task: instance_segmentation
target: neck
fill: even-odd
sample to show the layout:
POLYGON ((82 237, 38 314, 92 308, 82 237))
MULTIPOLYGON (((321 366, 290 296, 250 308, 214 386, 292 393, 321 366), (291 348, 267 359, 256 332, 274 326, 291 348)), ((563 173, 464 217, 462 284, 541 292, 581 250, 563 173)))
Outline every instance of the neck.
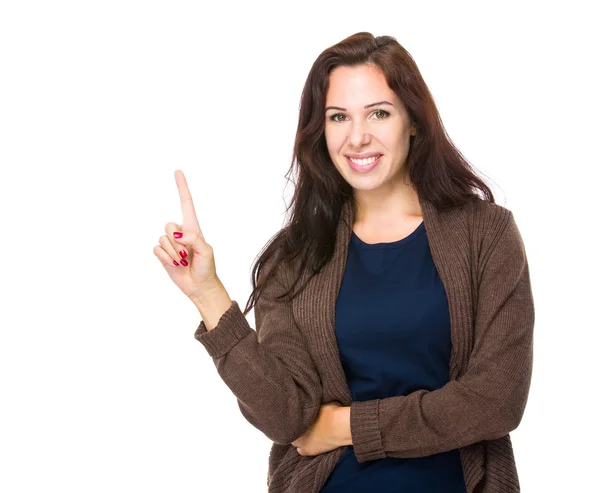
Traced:
POLYGON ((397 186, 391 191, 384 192, 376 191, 377 192, 355 190, 353 198, 354 218, 354 223, 381 225, 397 222, 399 217, 422 217, 422 213, 416 189, 412 185, 402 184, 397 186))

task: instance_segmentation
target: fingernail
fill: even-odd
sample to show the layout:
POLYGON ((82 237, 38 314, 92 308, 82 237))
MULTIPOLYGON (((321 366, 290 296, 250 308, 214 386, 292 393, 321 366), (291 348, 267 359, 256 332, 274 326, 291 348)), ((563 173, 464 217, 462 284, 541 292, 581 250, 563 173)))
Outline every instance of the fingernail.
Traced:
POLYGON ((173 262, 175 266, 179 266, 179 265, 174 259, 173 262))
POLYGON ((182 259, 181 262, 182 265, 187 266, 188 264, 188 262, 184 259, 182 259))
POLYGON ((182 233, 180 232, 174 232, 173 235, 175 238, 180 238, 182 237, 182 233))
POLYGON ((185 250, 181 250, 179 253, 182 259, 186 258, 188 254, 187 253, 185 250))

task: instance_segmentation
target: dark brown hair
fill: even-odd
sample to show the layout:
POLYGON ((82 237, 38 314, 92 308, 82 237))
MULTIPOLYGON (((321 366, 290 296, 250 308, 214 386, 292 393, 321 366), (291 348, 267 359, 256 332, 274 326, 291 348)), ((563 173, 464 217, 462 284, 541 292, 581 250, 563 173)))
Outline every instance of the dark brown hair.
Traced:
POLYGON ((264 247, 252 269, 251 280, 253 289, 244 311, 244 316, 254 307, 264 286, 275 274, 275 269, 268 268, 265 275, 262 270, 267 261, 275 266, 298 259, 300 267, 294 270, 296 279, 285 295, 289 295, 307 269, 309 274, 304 284, 290 299, 303 289, 306 284, 333 256, 337 226, 344 203, 353 197, 352 187, 340 174, 329 156, 324 132, 325 120, 325 101, 329 83, 329 74, 335 67, 368 64, 378 67, 383 73, 389 86, 403 103, 412 122, 416 124, 417 134, 411 137, 406 165, 408 176, 418 195, 425 197, 438 209, 458 206, 476 198, 494 202, 493 193, 454 145, 445 131, 433 98, 416 64, 410 54, 391 36, 374 36, 367 32, 359 32, 324 50, 318 57, 311 68, 302 92, 292 163, 285 177, 297 170, 298 178, 292 199, 286 211, 292 210, 291 219, 264 247))

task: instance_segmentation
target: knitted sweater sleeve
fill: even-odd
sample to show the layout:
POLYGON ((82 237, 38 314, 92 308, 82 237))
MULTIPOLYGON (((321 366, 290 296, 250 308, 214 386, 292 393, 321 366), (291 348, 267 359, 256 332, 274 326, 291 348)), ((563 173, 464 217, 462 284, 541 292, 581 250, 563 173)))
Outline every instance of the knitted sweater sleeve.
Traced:
MULTIPOLYGON (((244 418, 275 443, 288 444, 302 435, 315 419, 321 404, 322 390, 320 377, 293 316, 291 301, 281 301, 273 299, 278 295, 286 292, 278 272, 265 287, 254 307, 256 330, 252 330, 235 299, 210 332, 202 320, 195 333, 195 338, 204 346, 211 357, 221 378, 237 398, 239 408, 244 418)), ((269 268, 270 259, 259 272, 259 283, 269 268)))
POLYGON ((494 440, 507 434, 519 425, 527 402, 532 372, 534 308, 527 258, 523 242, 511 211, 506 210, 503 230, 494 236, 497 240, 479 273, 479 286, 474 324, 474 344, 466 373, 441 388, 431 391, 421 389, 407 395, 352 403, 350 413, 351 433, 355 455, 359 463, 390 456, 397 458, 422 457, 455 449, 484 440, 494 440))

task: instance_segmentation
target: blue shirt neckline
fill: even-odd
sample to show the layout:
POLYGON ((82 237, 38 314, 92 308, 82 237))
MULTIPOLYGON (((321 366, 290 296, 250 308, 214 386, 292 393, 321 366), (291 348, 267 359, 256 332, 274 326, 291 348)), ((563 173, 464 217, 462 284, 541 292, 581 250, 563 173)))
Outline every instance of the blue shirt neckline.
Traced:
POLYGON ((384 249, 397 248, 403 246, 407 243, 411 241, 418 236, 421 232, 425 231, 424 221, 422 221, 417 228, 407 236, 399 240, 391 242, 382 242, 371 244, 365 242, 358 237, 353 230, 351 236, 351 241, 356 245, 363 249, 384 249))

